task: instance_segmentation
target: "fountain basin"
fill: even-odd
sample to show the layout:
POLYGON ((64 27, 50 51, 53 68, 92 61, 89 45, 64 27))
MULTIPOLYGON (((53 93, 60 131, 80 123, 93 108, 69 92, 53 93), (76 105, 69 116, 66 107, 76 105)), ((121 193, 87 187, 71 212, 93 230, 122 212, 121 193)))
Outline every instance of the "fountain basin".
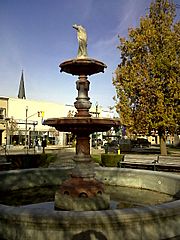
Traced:
POLYGON ((65 131, 69 132, 78 133, 81 131, 84 133, 89 134, 95 132, 102 132, 107 131, 113 126, 119 126, 120 120, 119 122, 119 119, 112 118, 114 119, 105 118, 101 118, 83 117, 65 117, 63 118, 49 118, 45 120, 44 120, 43 124, 55 127, 58 131, 65 131))
MULTIPOLYGON (((0 203, 0 238, 7 239, 19 239, 17 240, 33 239, 40 240, 49 239, 53 240, 58 239, 90 239, 95 236, 98 239, 106 239, 110 240, 119 239, 148 239, 153 240, 158 239, 167 239, 180 236, 180 200, 174 200, 174 201, 153 206, 97 211, 57 211, 39 208, 35 209, 7 206, 0 203)), ((156 191, 174 196, 180 195, 180 176, 173 174, 140 170, 109 168, 95 168, 96 178, 108 185, 148 189, 152 191, 156 191)), ((68 178, 71 169, 35 169, 8 171, 0 173, 0 191, 22 189, 31 188, 41 186, 58 185, 68 178)))
POLYGON ((74 75, 90 75, 95 74, 100 72, 104 72, 104 68, 107 68, 107 66, 102 62, 92 58, 86 57, 88 58, 77 58, 68 60, 60 64, 59 67, 62 69, 59 71, 64 72, 74 75))

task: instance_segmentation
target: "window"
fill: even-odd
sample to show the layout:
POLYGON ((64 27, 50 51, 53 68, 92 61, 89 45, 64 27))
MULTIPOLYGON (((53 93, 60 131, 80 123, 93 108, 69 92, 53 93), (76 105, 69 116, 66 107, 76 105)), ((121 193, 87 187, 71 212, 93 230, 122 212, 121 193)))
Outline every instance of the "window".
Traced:
POLYGON ((3 108, 0 108, 0 119, 4 119, 5 117, 5 110, 7 109, 3 108))

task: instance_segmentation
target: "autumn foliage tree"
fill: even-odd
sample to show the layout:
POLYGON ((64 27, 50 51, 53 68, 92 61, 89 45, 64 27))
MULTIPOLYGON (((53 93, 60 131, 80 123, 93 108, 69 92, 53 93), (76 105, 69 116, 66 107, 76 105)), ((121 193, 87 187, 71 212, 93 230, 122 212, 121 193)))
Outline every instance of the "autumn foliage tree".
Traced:
POLYGON ((18 125, 16 121, 13 117, 11 117, 8 124, 6 131, 7 131, 7 135, 9 136, 9 144, 13 144, 12 139, 13 139, 13 135, 18 131, 18 125))
POLYGON ((176 130, 180 120, 180 47, 180 22, 175 22, 175 5, 172 1, 166 0, 156 0, 151 3, 149 11, 146 17, 141 17, 139 27, 129 29, 127 39, 119 37, 120 43, 118 47, 121 52, 121 62, 116 69, 113 81, 116 91, 116 95, 115 99, 116 103, 116 108, 120 116, 121 122, 131 134, 137 133, 148 134, 153 130, 157 131, 160 138, 160 147, 162 155, 167 155, 166 144, 166 137, 167 133, 174 133, 176 130))

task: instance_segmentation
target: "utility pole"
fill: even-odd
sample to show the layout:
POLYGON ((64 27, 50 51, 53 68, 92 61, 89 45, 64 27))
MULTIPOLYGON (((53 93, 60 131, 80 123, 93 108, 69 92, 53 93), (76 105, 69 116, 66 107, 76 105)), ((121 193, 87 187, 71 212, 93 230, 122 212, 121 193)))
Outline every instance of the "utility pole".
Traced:
POLYGON ((28 147, 27 138, 28 140, 27 135, 27 126, 28 112, 28 106, 26 106, 26 112, 25 125, 25 148, 27 151, 28 154, 28 147))
POLYGON ((8 130, 8 125, 10 118, 6 117, 5 119, 6 123, 6 138, 5 151, 5 156, 7 153, 8 140, 9 134, 8 135, 9 128, 8 130))
MULTIPOLYGON (((99 117, 98 112, 98 103, 97 101, 95 107, 96 105, 96 112, 95 110, 96 116, 97 117, 99 117)), ((98 147, 98 133, 96 131, 96 150, 98 147)))

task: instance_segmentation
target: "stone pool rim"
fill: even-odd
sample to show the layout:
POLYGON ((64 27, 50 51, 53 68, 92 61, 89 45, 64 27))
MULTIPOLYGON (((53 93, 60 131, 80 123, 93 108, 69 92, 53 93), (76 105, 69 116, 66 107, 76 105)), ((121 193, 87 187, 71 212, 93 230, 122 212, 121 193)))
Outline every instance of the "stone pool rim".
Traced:
MULTIPOLYGON (((53 239, 73 239, 73 237, 84 232, 96 232, 93 234, 101 234, 106 239, 119 239, 126 235, 126 239, 165 239, 180 236, 180 230, 178 226, 180 225, 180 199, 175 201, 152 206, 133 208, 110 210, 77 212, 73 211, 69 212, 63 211, 51 211, 44 209, 27 209, 0 204, 0 237, 4 237, 4 239, 44 239, 44 236, 53 239)), ((144 170, 105 168, 98 167, 95 170, 97 178, 106 184, 113 185, 135 187, 142 188, 165 193, 172 195, 176 194, 180 192, 180 176, 173 174, 161 172, 156 172, 144 170)), ((0 189, 16 189, 33 187, 38 186, 46 186, 50 183, 57 184, 66 179, 71 170, 70 168, 65 169, 55 168, 50 168, 46 169, 33 169, 8 171, 0 173, 0 189)))

